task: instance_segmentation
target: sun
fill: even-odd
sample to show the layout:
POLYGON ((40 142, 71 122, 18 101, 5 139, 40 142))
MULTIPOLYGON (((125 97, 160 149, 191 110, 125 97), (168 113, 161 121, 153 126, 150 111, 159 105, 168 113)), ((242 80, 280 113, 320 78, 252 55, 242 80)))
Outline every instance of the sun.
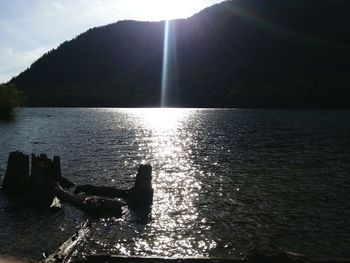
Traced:
POLYGON ((186 18, 191 16, 205 7, 205 2, 198 0, 149 0, 147 1, 142 1, 138 2, 138 9, 142 10, 141 16, 143 20, 153 21, 168 20, 182 18, 186 18))

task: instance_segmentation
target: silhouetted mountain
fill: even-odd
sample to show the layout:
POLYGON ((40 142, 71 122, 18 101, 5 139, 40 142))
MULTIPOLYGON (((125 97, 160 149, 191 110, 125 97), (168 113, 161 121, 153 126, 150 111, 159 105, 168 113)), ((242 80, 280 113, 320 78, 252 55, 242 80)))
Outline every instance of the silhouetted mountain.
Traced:
MULTIPOLYGON (((350 101, 350 2, 345 0, 234 0, 224 2, 208 8, 188 19, 171 21, 169 28, 168 79, 167 106, 210 107, 350 107, 350 101)), ((44 55, 28 69, 12 80, 28 96, 30 105, 51 106, 160 106, 163 65, 163 45, 165 22, 149 22, 121 21, 103 27, 93 28, 44 55)))

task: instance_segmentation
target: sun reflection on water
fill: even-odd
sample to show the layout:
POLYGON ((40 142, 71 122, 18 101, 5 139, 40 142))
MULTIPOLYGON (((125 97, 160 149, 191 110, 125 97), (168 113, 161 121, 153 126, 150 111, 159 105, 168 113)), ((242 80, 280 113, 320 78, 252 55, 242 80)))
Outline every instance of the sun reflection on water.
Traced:
POLYGON ((192 161, 192 149, 195 145, 192 131, 183 128, 184 125, 188 125, 196 110, 165 108, 167 109, 145 109, 141 111, 137 111, 130 109, 125 111, 134 119, 136 127, 136 138, 139 144, 139 151, 143 156, 143 162, 150 162, 154 168, 153 181, 154 193, 154 202, 150 222, 146 225, 140 234, 134 236, 132 245, 128 242, 116 246, 117 252, 124 254, 171 256, 206 256, 211 248, 216 246, 215 241, 209 239, 206 234, 209 230, 209 226, 205 224, 205 218, 200 218, 196 205, 201 189, 201 182, 197 180, 201 172, 192 161), (193 238, 195 233, 198 238, 193 238), (198 236, 203 236, 199 241, 198 236))
POLYGON ((168 131, 179 127, 184 123, 180 123, 187 117, 189 113, 187 109, 171 108, 164 108, 160 109, 156 108, 152 108, 150 109, 144 109, 140 115, 142 124, 143 124, 145 129, 149 129, 153 131, 168 131))

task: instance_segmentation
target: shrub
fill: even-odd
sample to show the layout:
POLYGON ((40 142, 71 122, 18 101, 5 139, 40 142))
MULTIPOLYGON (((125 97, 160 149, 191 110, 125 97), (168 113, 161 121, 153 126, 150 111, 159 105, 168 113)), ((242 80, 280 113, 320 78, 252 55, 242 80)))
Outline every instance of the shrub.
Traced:
POLYGON ((23 106, 23 97, 22 93, 18 90, 14 84, 0 84, 0 120, 11 120, 15 118, 18 111, 19 107, 23 106))

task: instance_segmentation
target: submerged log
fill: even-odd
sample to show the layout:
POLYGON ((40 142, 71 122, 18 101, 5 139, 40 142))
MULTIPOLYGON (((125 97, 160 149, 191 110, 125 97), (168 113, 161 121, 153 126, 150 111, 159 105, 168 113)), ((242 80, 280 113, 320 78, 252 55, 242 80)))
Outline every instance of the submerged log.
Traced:
POLYGON ((115 198, 123 198, 123 199, 127 198, 129 190, 118 189, 113 187, 101 186, 97 186, 86 184, 87 185, 82 185, 76 186, 76 187, 74 191, 75 194, 78 194, 82 192, 89 195, 93 195, 106 197, 115 198))
POLYGON ((154 191, 152 187, 152 166, 148 164, 140 165, 137 173, 135 183, 133 188, 129 189, 119 189, 112 187, 103 186, 85 185, 81 185, 76 187, 74 193, 79 193, 84 192, 85 194, 106 197, 118 198, 122 198, 127 201, 128 205, 133 206, 139 208, 146 208, 150 207, 153 201, 153 193, 154 191))
POLYGON ((2 191, 10 197, 14 198, 22 196, 26 194, 28 190, 29 176, 29 156, 24 154, 20 152, 11 152, 9 155, 6 173, 2 183, 2 191))
POLYGON ((59 184, 61 185, 63 189, 69 189, 75 186, 75 184, 68 179, 62 176, 60 176, 58 180, 59 184))
POLYGON ((115 199, 106 198, 94 196, 86 197, 72 194, 66 191, 58 184, 56 184, 55 189, 57 197, 63 202, 66 202, 82 210, 93 214, 97 216, 111 215, 118 216, 122 216, 122 207, 126 205, 126 203, 120 201, 115 199))

